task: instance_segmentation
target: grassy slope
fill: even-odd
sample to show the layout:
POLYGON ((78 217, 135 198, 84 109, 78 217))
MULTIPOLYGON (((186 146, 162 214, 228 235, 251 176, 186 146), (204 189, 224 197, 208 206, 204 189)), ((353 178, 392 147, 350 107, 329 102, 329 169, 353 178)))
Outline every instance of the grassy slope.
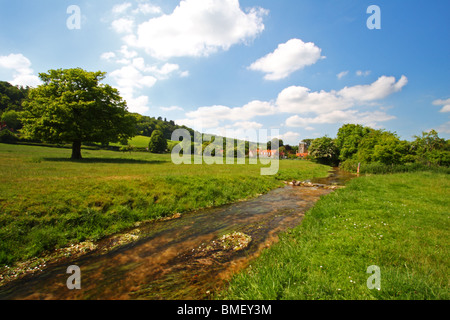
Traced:
MULTIPOLYGON (((142 136, 138 135, 129 140, 128 143, 130 145, 133 147, 138 148, 146 148, 149 146, 150 138, 151 137, 142 136)), ((119 143, 110 143, 109 145, 112 146, 119 147, 123 146, 119 143)), ((168 142, 167 140, 169 147, 170 145, 179 143, 179 142, 168 140, 168 142)))
POLYGON ((223 297, 231 299, 412 299, 450 299, 448 278, 450 258, 449 232, 450 228, 450 199, 449 194, 450 180, 446 174, 418 173, 398 174, 366 177, 353 180, 346 189, 340 190, 322 199, 308 213, 302 225, 282 236, 280 243, 269 249, 248 269, 235 277, 223 297), (367 285, 367 267, 375 265, 381 268, 381 290, 368 290, 367 285))
POLYGON ((137 222, 149 220, 179 212, 184 212, 204 207, 216 206, 255 196, 282 185, 282 179, 292 178, 301 179, 327 175, 328 167, 300 161, 282 161, 278 176, 260 176, 260 165, 173 165, 169 155, 157 155, 146 153, 125 153, 99 150, 82 150, 84 160, 80 162, 68 160, 72 150, 44 147, 0 144, 0 265, 36 256, 44 251, 89 239, 94 240, 132 226, 137 222))

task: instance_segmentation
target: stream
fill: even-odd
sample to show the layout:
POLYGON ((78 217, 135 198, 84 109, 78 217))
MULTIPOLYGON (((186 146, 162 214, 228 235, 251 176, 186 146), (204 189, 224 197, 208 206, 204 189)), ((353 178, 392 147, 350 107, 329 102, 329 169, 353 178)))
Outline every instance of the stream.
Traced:
MULTIPOLYGON (((175 219, 144 224, 139 226, 139 240, 103 254, 94 251, 75 260, 50 266, 41 272, 12 282, 0 288, 0 299, 5 300, 19 299, 80 300, 203 300, 213 298, 214 293, 221 289, 233 274, 244 268, 266 248, 277 241, 279 233, 299 225, 307 211, 323 196, 331 192, 330 188, 312 187, 299 187, 287 185, 257 198, 215 208, 204 209, 185 214, 175 219), (81 274, 81 290, 69 290, 66 284, 67 279, 72 275, 65 272, 70 265, 79 266, 81 274)), ((312 183, 327 185, 342 185, 356 175, 350 174, 334 169, 328 178, 314 179, 312 183)))

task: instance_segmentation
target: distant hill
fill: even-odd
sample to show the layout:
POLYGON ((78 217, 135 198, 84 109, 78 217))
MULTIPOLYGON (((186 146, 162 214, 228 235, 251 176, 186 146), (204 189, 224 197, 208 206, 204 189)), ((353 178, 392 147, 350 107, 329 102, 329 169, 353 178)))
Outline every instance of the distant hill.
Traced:
POLYGON ((16 111, 22 111, 22 102, 28 95, 29 87, 16 87, 5 81, 0 81, 0 115, 5 111, 13 110, 16 111))
POLYGON ((152 137, 151 136, 154 130, 158 130, 162 131, 166 139, 170 140, 174 131, 178 129, 185 129, 189 131, 192 137, 194 134, 194 130, 185 126, 180 126, 175 124, 173 120, 162 119, 162 117, 154 118, 155 117, 144 116, 140 114, 136 113, 131 113, 136 119, 136 123, 137 135, 148 137, 152 137))

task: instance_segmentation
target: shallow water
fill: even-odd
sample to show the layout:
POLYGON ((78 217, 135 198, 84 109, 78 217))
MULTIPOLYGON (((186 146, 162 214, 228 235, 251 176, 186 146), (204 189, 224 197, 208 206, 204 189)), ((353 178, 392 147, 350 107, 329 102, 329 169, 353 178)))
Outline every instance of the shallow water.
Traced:
MULTIPOLYGON (((331 192, 330 189, 286 186, 254 199, 220 207, 201 210, 187 214, 177 219, 146 224, 139 227, 142 239, 103 255, 92 253, 77 260, 51 267, 37 275, 25 277, 0 288, 0 299, 140 299, 193 300, 208 299, 237 271, 243 268, 266 247, 277 241, 279 232, 292 228, 300 224, 306 211, 311 208, 320 197, 331 192), (227 250, 205 251, 206 244, 216 241, 223 235, 233 232, 241 232, 251 237, 251 242, 242 250, 227 250), (81 271, 81 290, 69 290, 65 284, 69 276, 65 271, 69 265, 78 265, 81 271)), ((326 184, 342 184, 355 176, 335 170, 328 178, 311 180, 315 183, 326 184)))

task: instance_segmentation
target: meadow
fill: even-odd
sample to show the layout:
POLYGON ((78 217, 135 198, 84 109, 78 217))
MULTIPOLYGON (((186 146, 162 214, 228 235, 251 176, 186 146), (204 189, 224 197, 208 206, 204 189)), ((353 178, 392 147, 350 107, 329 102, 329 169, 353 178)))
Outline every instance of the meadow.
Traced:
POLYGON ((410 300, 449 299, 450 245, 449 241, 450 219, 450 180, 447 173, 415 172, 367 176, 353 179, 347 186, 323 198, 309 211, 300 226, 281 235, 280 242, 268 249, 245 270, 232 279, 227 290, 221 294, 220 299, 301 300, 410 300), (368 288, 368 281, 372 274, 367 272, 369 266, 377 266, 380 271, 380 290, 368 288))
MULTIPOLYGON (((74 161, 70 160, 71 149, 52 147, 0 144, 0 267, 44 254, 52 250, 89 240, 94 241, 134 226, 138 222, 149 221, 179 213, 184 213, 201 208, 218 206, 257 196, 283 185, 283 180, 293 179, 300 180, 327 176, 329 167, 305 161, 281 161, 279 173, 274 176, 260 176, 261 165, 173 165, 170 154, 159 155, 142 152, 119 152, 89 149, 82 149, 83 160, 74 161)), ((144 146, 146 142, 136 141, 144 146)))

